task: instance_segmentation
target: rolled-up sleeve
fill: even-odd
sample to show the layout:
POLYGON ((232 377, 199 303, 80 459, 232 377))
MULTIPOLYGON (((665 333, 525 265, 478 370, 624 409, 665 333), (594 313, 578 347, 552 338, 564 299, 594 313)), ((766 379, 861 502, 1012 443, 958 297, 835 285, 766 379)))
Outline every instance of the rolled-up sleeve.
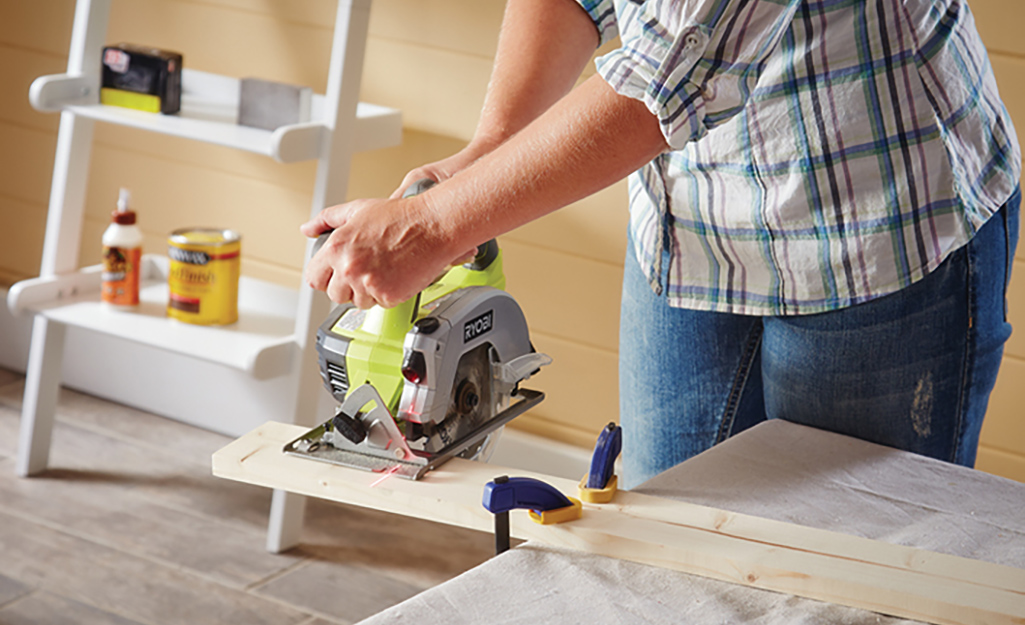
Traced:
POLYGON ((615 38, 619 35, 617 25, 615 7, 612 0, 575 0, 588 14, 594 23, 599 35, 599 46, 615 38))
MULTIPOLYGON (((708 131, 740 111, 750 96, 766 58, 777 45, 791 23, 801 0, 649 0, 645 3, 623 2, 614 21, 622 46, 599 58, 596 63, 598 72, 618 93, 642 101, 659 120, 664 137, 671 149, 680 149, 687 143, 703 137, 708 131)), ((607 11, 611 0, 593 2, 592 17, 607 11)), ((587 9, 587 0, 577 0, 587 9)))

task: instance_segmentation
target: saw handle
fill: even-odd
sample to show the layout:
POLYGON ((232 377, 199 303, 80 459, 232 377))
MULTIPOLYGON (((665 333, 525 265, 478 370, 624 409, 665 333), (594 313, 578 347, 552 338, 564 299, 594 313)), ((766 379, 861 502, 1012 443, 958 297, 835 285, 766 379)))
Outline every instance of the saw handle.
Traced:
MULTIPOLYGON (((477 254, 471 262, 463 264, 467 268, 476 271, 483 271, 497 258, 499 250, 497 240, 493 238, 477 247, 477 254)), ((402 198, 408 198, 424 192, 436 185, 436 181, 430 178, 423 178, 410 185, 402 194, 402 198)))
MULTIPOLYGON (((437 184, 433 179, 428 178, 424 178, 415 182, 405 189, 401 198, 408 198, 419 194, 427 190, 437 184)), ((317 254, 335 229, 330 229, 323 232, 319 235, 314 243, 310 256, 311 257, 317 254)))
MULTIPOLYGON (((497 258, 499 249, 497 239, 493 238, 477 247, 477 253, 473 260, 463 265, 467 268, 476 271, 483 271, 497 258)), ((402 198, 409 198, 424 192, 437 184, 433 179, 423 178, 410 185, 402 194, 402 198)), ((316 255, 333 232, 333 228, 320 234, 314 243, 310 256, 316 255)))
MULTIPOLYGON (((379 333, 394 337, 399 341, 416 319, 420 306, 420 292, 416 296, 389 309, 382 309, 376 306, 371 309, 377 311, 368 321, 379 333)), ((476 255, 472 261, 462 266, 473 271, 484 271, 497 259, 499 250, 497 240, 492 239, 478 246, 476 255)), ((437 184, 433 179, 423 178, 410 185, 403 193, 402 198, 408 198, 424 192, 437 184)), ((320 234, 313 245, 310 257, 317 254, 334 230, 330 229, 320 234)))

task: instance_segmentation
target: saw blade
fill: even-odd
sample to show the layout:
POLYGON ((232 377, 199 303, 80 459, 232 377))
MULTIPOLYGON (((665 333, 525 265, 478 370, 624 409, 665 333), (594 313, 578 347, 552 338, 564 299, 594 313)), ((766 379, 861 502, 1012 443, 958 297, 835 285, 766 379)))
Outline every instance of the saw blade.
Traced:
MULTIPOLYGON (((490 345, 484 344, 463 354, 458 362, 446 412, 444 419, 433 428, 423 446, 423 450, 432 453, 440 451, 492 419, 500 411, 493 390, 493 376, 490 355, 490 345)), ((487 441, 482 441, 458 455, 468 458, 474 458, 487 441)))

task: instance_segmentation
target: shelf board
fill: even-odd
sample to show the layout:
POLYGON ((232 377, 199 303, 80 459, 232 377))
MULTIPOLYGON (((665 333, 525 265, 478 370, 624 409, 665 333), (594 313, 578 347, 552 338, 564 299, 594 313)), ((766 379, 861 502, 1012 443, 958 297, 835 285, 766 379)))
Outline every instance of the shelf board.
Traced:
POLYGON ((140 292, 140 306, 134 309, 118 309, 99 302, 101 266, 87 267, 73 274, 21 281, 10 288, 7 305, 16 313, 30 312, 67 325, 86 329, 243 370, 259 379, 268 379, 288 373, 299 350, 293 336, 298 294, 295 290, 242 276, 239 286, 239 321, 228 326, 198 326, 170 319, 166 317, 168 261, 165 256, 145 255, 143 259, 143 282, 140 292))
MULTIPOLYGON (((30 90, 30 101, 37 110, 46 111, 66 110, 86 118, 219 145, 265 155, 286 163, 317 159, 330 135, 330 127, 325 121, 325 98, 321 95, 313 95, 310 122, 283 126, 271 131, 238 125, 239 79, 193 70, 183 69, 181 111, 172 116, 98 104, 98 88, 85 77, 66 74, 43 76, 35 80, 30 90)), ((398 145, 401 141, 401 114, 398 110, 366 103, 359 103, 353 131, 353 150, 357 152, 398 145)))

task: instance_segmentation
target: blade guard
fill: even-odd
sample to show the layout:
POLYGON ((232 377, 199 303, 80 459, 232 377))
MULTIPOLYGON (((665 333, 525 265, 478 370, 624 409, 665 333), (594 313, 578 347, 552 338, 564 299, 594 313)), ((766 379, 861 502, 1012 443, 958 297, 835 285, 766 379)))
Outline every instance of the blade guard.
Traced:
MULTIPOLYGON (((509 396, 516 384, 551 360, 546 355, 533 353, 525 317, 516 301, 506 291, 484 286, 475 286, 458 290, 458 296, 451 295, 440 298, 431 314, 417 321, 404 341, 404 363, 417 363, 417 375, 406 376, 396 417, 415 423, 437 422, 445 417, 459 358, 465 353, 484 344, 490 345, 492 362, 500 364, 494 368, 494 397, 509 396), (525 360, 518 360, 525 356, 533 356, 525 360)), ((502 406, 495 406, 491 412, 496 414, 502 406)))

